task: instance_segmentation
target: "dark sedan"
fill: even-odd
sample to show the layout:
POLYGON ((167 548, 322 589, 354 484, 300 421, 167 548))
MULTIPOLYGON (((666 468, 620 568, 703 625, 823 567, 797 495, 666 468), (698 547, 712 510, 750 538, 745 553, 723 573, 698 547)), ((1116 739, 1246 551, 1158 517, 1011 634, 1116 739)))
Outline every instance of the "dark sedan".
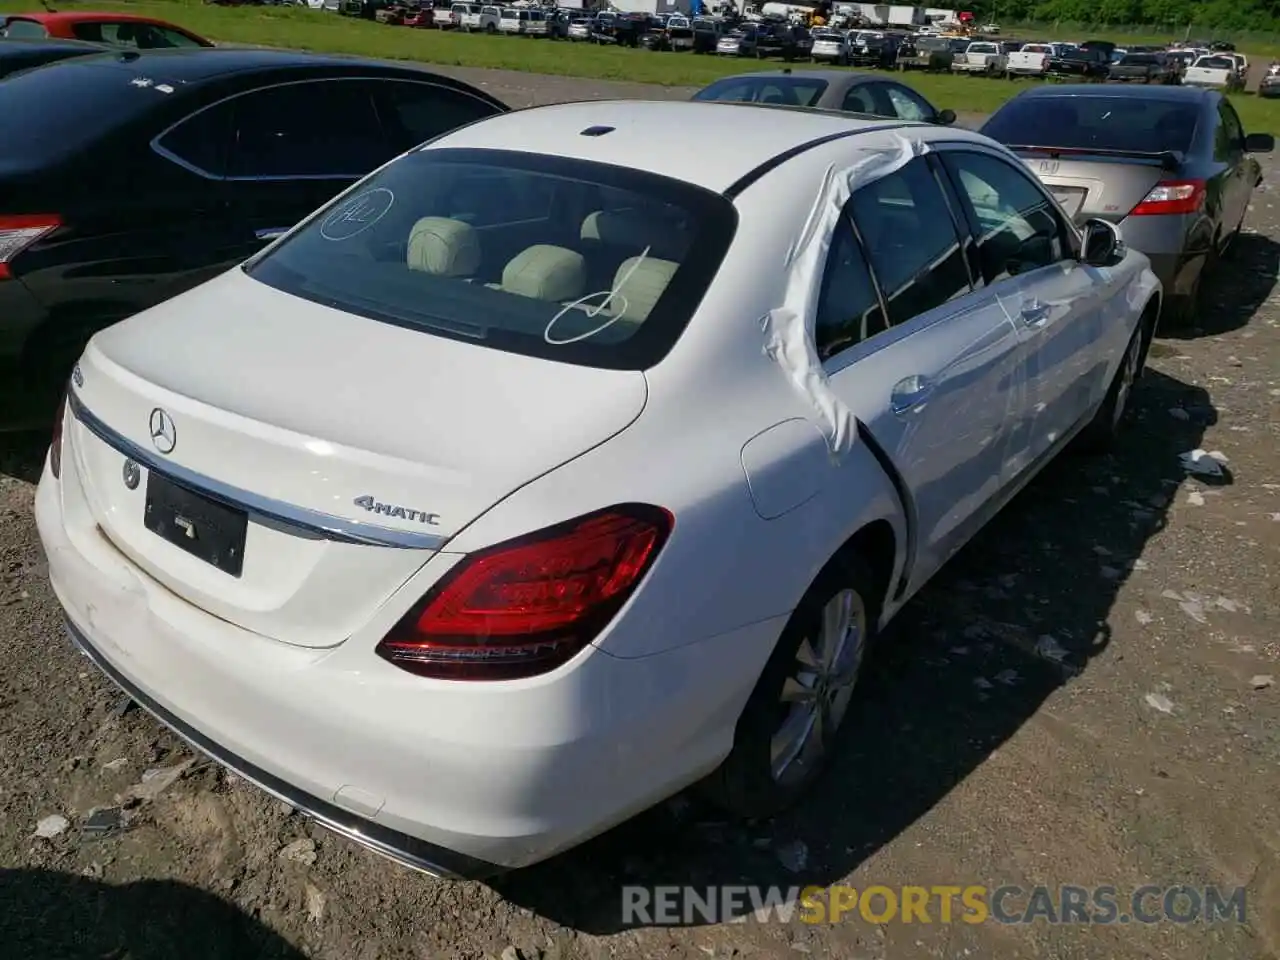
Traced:
POLYGON ((1107 87, 1073 85, 1029 89, 1009 101, 988 120, 980 131, 1012 148, 1054 193, 1065 212, 1079 223, 1094 217, 1118 224, 1128 245, 1146 254, 1164 287, 1170 315, 1182 320, 1195 309, 1201 280, 1240 232, 1253 191, 1263 176, 1253 153, 1271 152, 1275 140, 1270 134, 1247 134, 1231 102, 1216 91, 1173 86, 1107 87))
POLYGON ((91 333, 182 292, 246 259, 352 183, 408 148, 470 121, 506 111, 507 107, 481 90, 442 75, 376 62, 273 50, 195 49, 188 51, 131 51, 71 59, 15 74, 0 82, 0 128, 11 133, 0 156, 0 394, 0 428, 39 424, 53 413, 59 387, 91 333))
POLYGON ((770 105, 815 108, 949 125, 955 121, 955 113, 948 109, 939 110, 911 87, 880 75, 841 70, 785 70, 736 75, 720 79, 694 94, 693 100, 761 103, 770 105))
POLYGON ((64 59, 102 53, 106 49, 102 45, 83 41, 56 39, 30 40, 6 40, 0 40, 0 78, 20 71, 64 59))

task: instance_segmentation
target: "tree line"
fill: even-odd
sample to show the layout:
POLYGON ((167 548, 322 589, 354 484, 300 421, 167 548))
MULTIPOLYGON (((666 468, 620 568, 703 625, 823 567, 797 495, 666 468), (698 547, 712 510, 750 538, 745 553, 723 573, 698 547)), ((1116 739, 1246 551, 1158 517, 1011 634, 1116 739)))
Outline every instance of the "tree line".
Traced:
POLYGON ((968 7, 981 17, 994 17, 1005 21, 1068 22, 1114 25, 1141 24, 1154 25, 1180 32, 1191 26, 1192 30, 1243 31, 1252 30, 1274 32, 1280 30, 1280 0, 983 0, 968 7))

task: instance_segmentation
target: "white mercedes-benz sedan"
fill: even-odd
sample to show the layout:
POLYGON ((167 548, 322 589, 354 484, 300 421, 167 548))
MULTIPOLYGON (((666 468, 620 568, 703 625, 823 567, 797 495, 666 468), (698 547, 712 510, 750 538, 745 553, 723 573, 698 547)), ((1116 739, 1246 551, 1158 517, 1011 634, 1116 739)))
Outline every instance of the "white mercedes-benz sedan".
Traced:
POLYGON ((980 135, 950 127, 717 103, 596 102, 543 107, 495 117, 445 135, 387 164, 239 268, 94 336, 74 370, 38 494, 36 515, 70 636, 131 697, 205 753, 331 828, 401 862, 438 875, 481 877, 548 858, 696 782, 734 814, 766 816, 790 803, 824 769, 870 641, 925 581, 1068 442, 1103 445, 1115 436, 1159 314, 1161 291, 1144 258, 1100 221, 1077 228, 1014 154, 980 135))

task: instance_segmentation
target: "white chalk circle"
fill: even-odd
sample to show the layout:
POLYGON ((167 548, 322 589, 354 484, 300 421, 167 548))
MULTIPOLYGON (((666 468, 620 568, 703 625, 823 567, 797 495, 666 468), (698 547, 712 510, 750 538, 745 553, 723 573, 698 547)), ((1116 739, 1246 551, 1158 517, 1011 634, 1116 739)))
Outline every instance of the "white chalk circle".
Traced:
POLYGON ((345 202, 323 220, 320 230, 321 236, 330 241, 342 241, 350 239, 369 229, 381 220, 391 208, 395 201, 394 193, 388 188, 376 188, 357 195, 345 202))

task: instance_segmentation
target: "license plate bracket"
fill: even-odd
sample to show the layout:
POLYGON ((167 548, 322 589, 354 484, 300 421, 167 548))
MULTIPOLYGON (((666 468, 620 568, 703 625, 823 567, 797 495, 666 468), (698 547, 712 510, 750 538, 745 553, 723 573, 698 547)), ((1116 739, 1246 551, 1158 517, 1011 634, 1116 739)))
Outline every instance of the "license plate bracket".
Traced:
POLYGON ((189 489, 156 472, 150 472, 147 479, 144 522, 146 528, 168 542, 230 576, 238 578, 242 575, 248 521, 247 513, 189 489))

